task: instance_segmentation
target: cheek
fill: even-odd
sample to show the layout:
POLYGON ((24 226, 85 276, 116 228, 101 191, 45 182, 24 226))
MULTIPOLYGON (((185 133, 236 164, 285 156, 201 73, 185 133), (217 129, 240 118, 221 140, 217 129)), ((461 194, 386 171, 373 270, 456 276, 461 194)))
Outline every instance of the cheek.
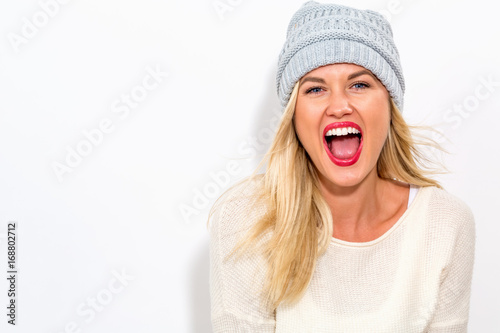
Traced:
POLYGON ((382 117, 379 119, 377 119, 377 123, 376 130, 377 136, 378 136, 384 141, 388 134, 389 126, 390 121, 389 118, 382 117))
POLYGON ((377 150, 381 150, 386 141, 387 138, 389 133, 390 125, 390 115, 389 113, 386 115, 382 115, 375 119, 373 119, 372 124, 375 124, 373 133, 373 137, 375 145, 377 150))
POLYGON ((295 130, 299 139, 299 140, 308 153, 310 154, 313 146, 316 139, 316 133, 318 125, 316 123, 314 118, 305 110, 298 108, 295 113, 294 118, 294 122, 295 130))

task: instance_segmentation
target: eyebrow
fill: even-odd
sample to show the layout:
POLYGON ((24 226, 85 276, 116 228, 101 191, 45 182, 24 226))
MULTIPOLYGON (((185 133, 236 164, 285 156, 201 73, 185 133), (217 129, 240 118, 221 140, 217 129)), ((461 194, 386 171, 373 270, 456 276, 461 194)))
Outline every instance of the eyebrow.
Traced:
POLYGON ((353 73, 348 76, 348 80, 350 80, 365 74, 372 76, 375 80, 376 79, 374 75, 368 70, 364 69, 357 72, 353 73))
MULTIPOLYGON (((377 78, 368 70, 364 69, 357 72, 350 74, 347 79, 350 80, 351 80, 362 75, 369 75, 375 79, 377 78)), ((300 82, 300 84, 302 84, 306 82, 313 82, 325 84, 326 83, 324 79, 317 77, 304 77, 300 82)))
POLYGON ((324 80, 324 79, 316 77, 306 77, 301 80, 300 84, 302 84, 306 82, 313 82, 325 84, 327 83, 324 80))

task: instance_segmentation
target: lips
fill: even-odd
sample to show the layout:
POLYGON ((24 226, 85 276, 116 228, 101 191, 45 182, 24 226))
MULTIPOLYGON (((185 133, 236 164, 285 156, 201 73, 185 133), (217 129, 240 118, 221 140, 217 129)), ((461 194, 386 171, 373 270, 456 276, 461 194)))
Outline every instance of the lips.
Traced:
POLYGON ((325 149, 330 159, 335 165, 344 167, 353 165, 357 162, 360 156, 363 145, 363 137, 361 129, 356 123, 350 122, 336 122, 325 127, 323 134, 323 141, 325 149))

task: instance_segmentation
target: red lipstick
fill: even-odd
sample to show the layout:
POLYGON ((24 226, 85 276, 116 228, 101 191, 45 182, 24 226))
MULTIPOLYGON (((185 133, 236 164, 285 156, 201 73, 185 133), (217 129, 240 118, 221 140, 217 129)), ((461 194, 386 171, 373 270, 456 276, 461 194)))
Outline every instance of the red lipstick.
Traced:
POLYGON ((356 123, 345 121, 347 122, 338 122, 330 124, 326 126, 323 132, 323 141, 326 152, 330 159, 335 165, 345 167, 350 166, 356 163, 360 156, 362 150, 363 144, 363 133, 360 127, 356 123), (326 140, 326 136, 327 132, 333 129, 342 128, 347 128, 350 127, 357 130, 361 135, 359 139, 359 145, 357 150, 353 156, 347 159, 341 159, 334 156, 331 151, 326 140))

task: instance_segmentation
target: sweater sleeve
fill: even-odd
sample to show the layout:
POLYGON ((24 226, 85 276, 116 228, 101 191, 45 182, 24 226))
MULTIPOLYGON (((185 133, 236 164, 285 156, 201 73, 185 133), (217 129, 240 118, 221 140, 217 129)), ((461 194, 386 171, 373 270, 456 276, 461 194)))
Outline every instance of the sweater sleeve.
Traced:
POLYGON ((460 333, 467 332, 471 284, 474 260, 475 248, 475 227, 473 215, 468 207, 463 203, 459 202, 457 206, 453 207, 453 212, 450 217, 455 219, 456 233, 456 239, 450 262, 443 271, 442 275, 442 279, 439 290, 437 308, 433 319, 430 325, 428 333, 460 333))
POLYGON ((275 315, 265 310, 260 296, 265 277, 266 264, 263 257, 256 254, 245 254, 239 258, 232 256, 228 258, 228 254, 230 254, 240 237, 244 236, 250 226, 255 220, 259 213, 254 211, 248 211, 248 200, 233 198, 224 201, 223 205, 216 210, 209 225, 210 241, 210 279, 211 313, 213 333, 226 333, 252 332, 275 333, 275 315))

